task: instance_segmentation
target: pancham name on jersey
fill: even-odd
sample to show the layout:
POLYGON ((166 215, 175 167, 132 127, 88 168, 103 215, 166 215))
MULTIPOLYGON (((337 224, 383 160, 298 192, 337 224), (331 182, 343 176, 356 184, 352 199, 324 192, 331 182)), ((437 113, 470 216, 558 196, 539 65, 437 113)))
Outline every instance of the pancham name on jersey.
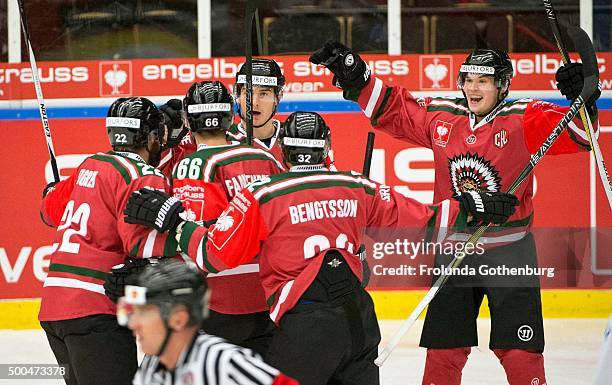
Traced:
POLYGON ((340 199, 335 200, 328 200, 309 202, 292 206, 289 206, 289 212, 292 224, 296 224, 319 219, 328 218, 336 218, 355 217, 357 216, 358 200, 340 199))

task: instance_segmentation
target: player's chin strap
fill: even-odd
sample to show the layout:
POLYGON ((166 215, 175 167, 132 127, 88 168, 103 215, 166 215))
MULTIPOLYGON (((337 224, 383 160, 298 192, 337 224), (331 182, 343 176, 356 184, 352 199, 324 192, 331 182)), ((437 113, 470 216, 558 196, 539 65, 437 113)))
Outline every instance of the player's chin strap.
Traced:
POLYGON ((156 355, 158 357, 162 355, 169 342, 171 336, 173 332, 168 323, 168 317, 164 317, 164 326, 166 330, 166 335, 156 355))
MULTIPOLYGON (((268 119, 263 123, 259 125, 252 124, 254 128, 259 128, 265 126, 275 115, 277 111, 277 108, 278 104, 279 103, 275 104, 274 108, 268 119)), ((241 111, 240 113, 240 117, 243 122, 247 121, 246 120, 241 111)))

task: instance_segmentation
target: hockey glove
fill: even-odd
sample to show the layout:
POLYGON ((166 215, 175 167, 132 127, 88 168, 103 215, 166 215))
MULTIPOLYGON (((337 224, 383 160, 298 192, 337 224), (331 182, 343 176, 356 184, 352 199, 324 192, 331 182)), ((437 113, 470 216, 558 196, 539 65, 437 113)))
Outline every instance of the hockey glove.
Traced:
POLYGON ((167 138, 163 149, 176 147, 187 133, 188 129, 184 126, 182 116, 182 102, 178 99, 170 99, 163 105, 159 109, 163 112, 164 124, 167 128, 167 138))
POLYGON ((127 259, 123 264, 115 265, 107 276, 104 284, 105 294, 115 303, 117 303, 118 298, 124 296, 125 286, 128 285, 133 285, 137 283, 137 277, 139 272, 143 270, 145 266, 151 264, 151 259, 127 259))
MULTIPOLYGON (((579 96, 584 84, 583 69, 582 63, 573 62, 560 67, 557 71, 555 77, 557 83, 557 87, 563 96, 565 96, 567 100, 573 101, 579 96)), ((595 106, 595 102, 601 95, 601 90, 598 88, 592 96, 585 103, 586 107, 588 107, 591 115, 595 106)))
POLYGON ((490 223, 501 224, 507 221, 510 216, 514 213, 519 201, 513 194, 497 192, 489 193, 478 193, 474 191, 465 191, 458 197, 462 208, 464 210, 473 217, 473 224, 479 225, 480 224, 485 225, 490 223))
POLYGON ((313 64, 320 64, 328 68, 334 74, 333 83, 336 87, 342 88, 344 90, 361 90, 369 81, 371 72, 369 68, 359 55, 355 54, 345 46, 338 42, 332 41, 328 41, 324 46, 312 54, 309 59, 313 64))
POLYGON ((179 215, 184 209, 183 205, 177 198, 171 197, 165 193, 157 190, 143 189, 133 192, 128 202, 124 211, 126 223, 138 224, 153 228, 161 232, 170 231, 175 230, 179 223, 182 221, 179 215))

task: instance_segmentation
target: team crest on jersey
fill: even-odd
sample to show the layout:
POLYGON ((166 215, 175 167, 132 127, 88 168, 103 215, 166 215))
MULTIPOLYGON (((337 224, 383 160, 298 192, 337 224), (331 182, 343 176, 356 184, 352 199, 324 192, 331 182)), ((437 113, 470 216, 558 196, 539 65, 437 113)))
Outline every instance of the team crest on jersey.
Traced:
POLYGON ((449 159, 449 172, 452 184, 452 189, 455 195, 459 195, 460 192, 466 191, 489 192, 496 192, 500 190, 500 178, 498 173, 494 166, 487 160, 477 154, 472 155, 469 151, 467 154, 461 154, 449 159))
POLYGON ((437 120, 434 129, 433 136, 433 140, 435 144, 441 147, 446 147, 453 127, 451 123, 439 120, 437 120))

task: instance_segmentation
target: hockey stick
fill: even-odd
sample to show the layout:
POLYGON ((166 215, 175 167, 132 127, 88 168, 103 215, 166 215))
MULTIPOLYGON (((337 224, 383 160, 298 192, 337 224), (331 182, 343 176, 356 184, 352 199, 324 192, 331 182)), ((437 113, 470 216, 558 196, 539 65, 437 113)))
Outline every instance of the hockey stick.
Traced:
POLYGON ((22 0, 18 0, 19 9, 22 29, 25 40, 29 53, 29 58, 36 95, 39 106, 39 110, 42 124, 47 145, 50 159, 51 166, 55 182, 59 182, 60 180, 55 153, 51 136, 50 127, 42 92, 41 84, 38 73, 38 70, 28 30, 26 15, 22 0))
POLYGON ((252 103, 253 92, 252 85, 252 33, 253 21, 257 8, 255 4, 256 0, 248 0, 246 5, 245 16, 245 64, 245 72, 246 78, 245 82, 246 96, 245 117, 246 123, 247 145, 252 147, 253 139, 253 126, 252 103))
POLYGON ((368 134, 366 146, 364 156, 363 170, 362 174, 367 177, 369 177, 370 173, 371 163, 374 143, 375 137, 375 133, 371 131, 368 134))
MULTIPOLYGON (((586 132, 587 138, 592 150, 603 186, 610 206, 612 209, 612 183, 604 161, 597 139, 594 135, 592 124, 590 119, 584 107, 580 111, 580 116, 586 132)), ((543 3, 546 10, 546 14, 551 26, 555 40, 564 64, 566 65, 570 63, 569 55, 565 46, 561 38, 561 34, 557 17, 551 0, 543 0, 543 3)))
MULTIPOLYGON (((578 50, 583 63, 584 85, 580 94, 572 104, 567 112, 555 127, 536 153, 532 155, 530 160, 509 188, 508 193, 514 193, 520 185, 531 173, 534 168, 562 133, 569 123, 577 114, 579 110, 589 98, 597 89, 599 81, 597 62, 593 45, 585 31, 579 28, 573 28, 568 31, 578 50)), ((448 281, 449 275, 441 274, 403 324, 377 358, 374 364, 381 366, 415 322, 419 316, 431 302, 440 289, 448 281)), ((466 242, 464 249, 456 254, 448 266, 451 270, 458 267, 462 262, 466 255, 469 245, 474 249, 476 243, 488 228, 490 224, 478 226, 478 228, 466 242)))

